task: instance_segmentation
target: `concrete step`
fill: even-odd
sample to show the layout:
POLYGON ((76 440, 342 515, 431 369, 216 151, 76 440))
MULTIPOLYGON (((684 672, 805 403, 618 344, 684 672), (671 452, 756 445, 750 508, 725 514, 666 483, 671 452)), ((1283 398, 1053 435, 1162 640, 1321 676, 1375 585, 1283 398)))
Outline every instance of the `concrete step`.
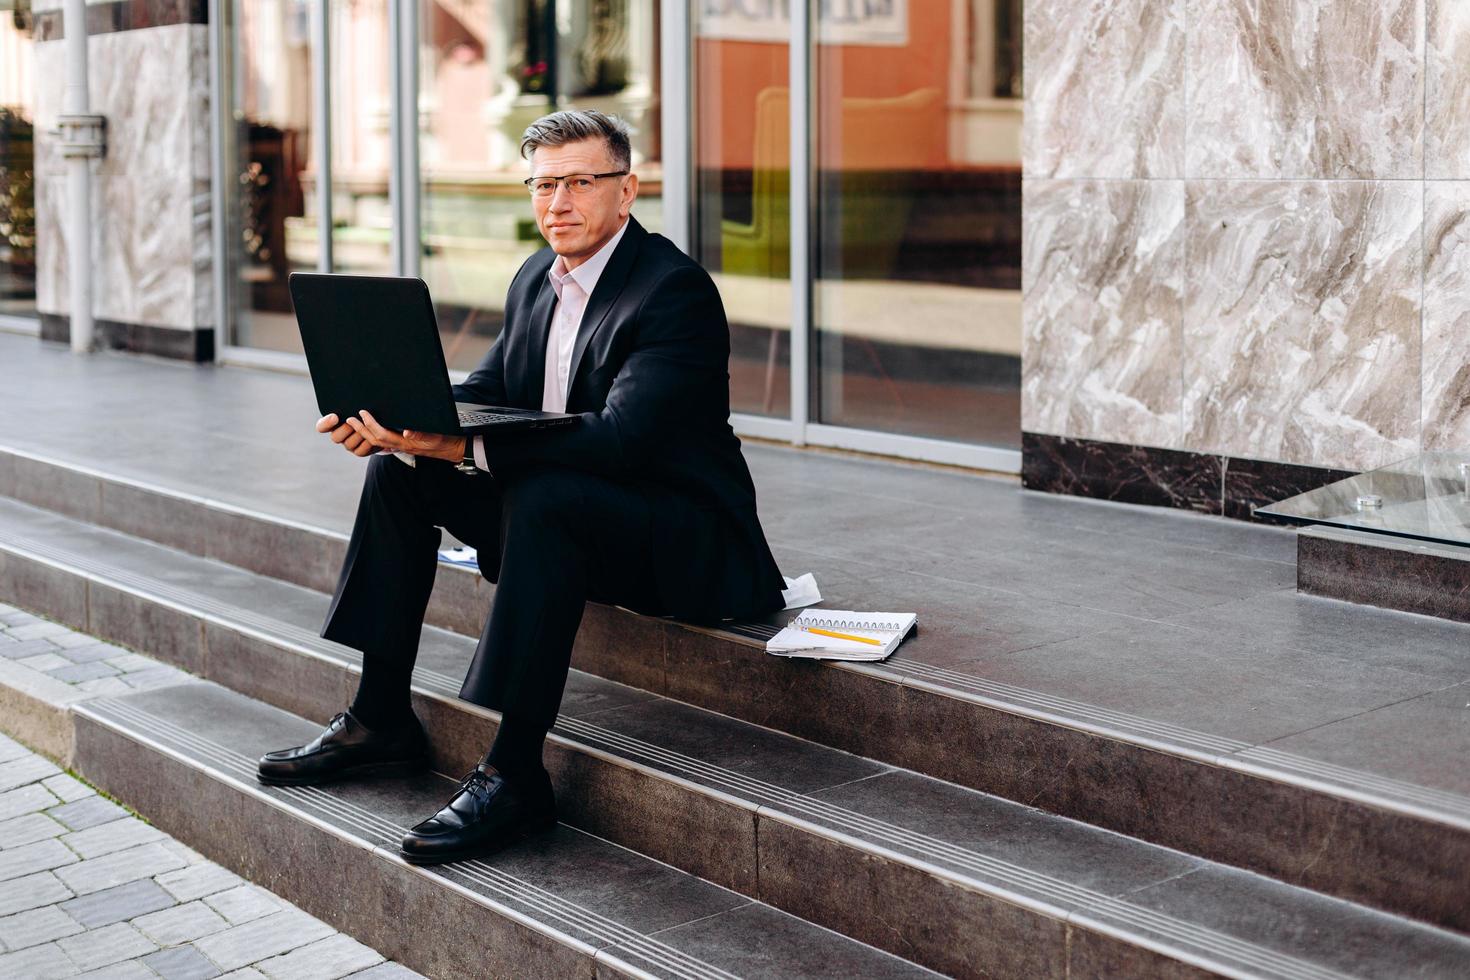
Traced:
MULTIPOLYGON (((1378 935, 1389 964, 1470 965, 1470 941, 1166 849, 574 671, 547 755, 566 822, 756 899, 951 975, 1057 976, 1102 963, 1132 975, 1166 975, 1184 963, 1226 975, 1286 977, 1353 974, 1365 964, 1361 935, 1378 935), (1312 941, 1299 938, 1301 920, 1311 921, 1312 941), (1173 909, 1182 902, 1193 910, 1181 918, 1173 909), (1283 908, 1296 925, 1282 931, 1283 908)), ((355 684, 356 652, 320 639, 307 625, 320 622, 327 596, 18 504, 0 503, 0 572, 35 596, 89 616, 78 628, 107 631, 113 641, 159 649, 201 675, 311 718, 323 719, 343 706, 355 684)), ((439 770, 467 771, 492 738, 497 716, 454 697, 475 643, 452 632, 428 629, 415 679, 415 707, 429 727, 439 770)))
POLYGON ((100 788, 128 802, 152 822, 218 862, 286 897, 307 911, 420 972, 439 977, 660 977, 708 980, 755 976, 920 978, 934 973, 564 824, 486 858, 430 868, 412 867, 397 855, 397 844, 408 827, 436 809, 455 792, 455 780, 436 774, 319 788, 268 788, 254 782, 254 759, 263 751, 309 738, 319 725, 202 681, 118 699, 102 699, 76 708, 76 768, 100 788))
MULTIPOLYGON (((868 665, 791 661, 762 654, 759 641, 724 630, 707 630, 590 604, 573 662, 585 672, 844 750, 1295 884, 1462 931, 1470 931, 1470 887, 1460 870, 1470 866, 1470 798, 1449 792, 1231 738, 1222 737, 917 662, 868 665)), ((346 546, 342 534, 14 450, 0 450, 0 494, 319 591, 331 590, 346 546)), ((467 635, 477 634, 494 588, 470 571, 442 565, 429 613, 430 622, 467 635)), ((76 596, 58 593, 42 605, 85 613, 76 596)), ((321 618, 316 610, 291 622, 314 635, 321 618)), ((155 604, 148 627, 173 615, 155 604)), ((443 672, 457 687, 457 667, 443 672)))

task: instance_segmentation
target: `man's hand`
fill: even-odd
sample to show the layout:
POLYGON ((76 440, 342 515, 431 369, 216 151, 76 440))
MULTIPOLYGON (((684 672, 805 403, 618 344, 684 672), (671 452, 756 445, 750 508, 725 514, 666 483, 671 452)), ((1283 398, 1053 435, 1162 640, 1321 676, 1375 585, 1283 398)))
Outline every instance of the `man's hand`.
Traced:
POLYGON ((360 435, 348 423, 341 423, 336 414, 329 414, 319 419, 315 429, 320 433, 328 434, 332 441, 358 456, 363 457, 370 455, 377 451, 378 447, 360 435))
POLYGON ((348 418, 347 424, 361 441, 358 448, 353 450, 358 455, 367 455, 379 449, 395 452, 401 452, 458 463, 463 460, 467 441, 465 437, 439 434, 414 432, 407 429, 400 433, 384 428, 365 410, 359 410, 360 418, 348 418), (363 452, 363 445, 370 447, 363 452))

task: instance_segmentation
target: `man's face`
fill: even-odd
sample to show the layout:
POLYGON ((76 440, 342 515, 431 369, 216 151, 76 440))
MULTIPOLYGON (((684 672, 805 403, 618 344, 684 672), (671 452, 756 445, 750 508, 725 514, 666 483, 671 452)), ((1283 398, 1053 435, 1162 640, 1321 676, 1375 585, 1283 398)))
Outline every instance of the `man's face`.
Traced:
MULTIPOLYGON (((555 252, 572 268, 591 256, 614 235, 628 215, 637 192, 636 175, 600 178, 589 193, 573 194, 562 181, 550 197, 532 197, 538 227, 555 252)), ((610 160, 605 140, 591 139, 556 147, 540 147, 531 156, 531 176, 562 176, 572 174, 601 174, 621 169, 610 160)))

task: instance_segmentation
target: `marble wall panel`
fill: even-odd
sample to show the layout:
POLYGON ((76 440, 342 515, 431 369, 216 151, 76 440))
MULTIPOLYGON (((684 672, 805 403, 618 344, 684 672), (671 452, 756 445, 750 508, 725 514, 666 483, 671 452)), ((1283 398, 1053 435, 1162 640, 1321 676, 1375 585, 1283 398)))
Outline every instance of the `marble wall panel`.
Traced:
POLYGON ((131 324, 183 328, 193 327, 193 260, 187 197, 168 182, 128 176, 104 176, 98 178, 101 235, 94 282, 98 317, 131 324))
POLYGON ((1027 5, 1023 48, 1026 97, 1023 137, 1025 172, 1031 177, 1175 178, 1184 176, 1183 110, 1184 0, 1032 0, 1027 5))
POLYGON ((108 153, 98 165, 99 173, 187 181, 192 161, 192 130, 188 110, 191 67, 190 24, 99 34, 89 37, 89 91, 94 110, 109 116, 108 153))
MULTIPOLYGON (((56 125, 61 106, 61 85, 38 85, 34 87, 35 163, 36 182, 35 189, 36 222, 37 306, 42 312, 64 312, 68 309, 65 283, 66 253, 62 214, 65 181, 63 163, 49 134, 56 125)), ((33 46, 33 67, 37 78, 64 78, 64 53, 62 44, 38 43, 33 46)))
POLYGON ((67 289, 67 239, 63 217, 65 194, 65 178, 42 172, 37 177, 35 195, 36 220, 37 308, 42 313, 67 313, 70 307, 67 289))
POLYGON ((1023 258, 1023 430, 1078 438, 1101 439, 1169 448, 1179 443, 1181 390, 1179 366, 1184 276, 1184 186, 1182 181, 1027 181, 1023 184, 1026 233, 1023 258))
POLYGON ((1424 236, 1423 399, 1423 445, 1426 450, 1470 450, 1470 181, 1443 182, 1433 181, 1426 183, 1424 236))
POLYGON ((1184 444, 1195 451, 1355 470, 1378 466, 1416 450, 1419 440, 1422 183, 1391 181, 1189 181, 1186 196, 1189 266, 1183 342, 1184 444))
MULTIPOLYGON (((188 330, 212 322, 209 160, 207 27, 179 25, 95 34, 88 39, 91 108, 109 118, 107 156, 93 164, 94 257, 93 274, 93 315, 100 321, 188 330)), ((63 210, 65 198, 64 167, 47 132, 59 108, 60 86, 37 86, 37 118, 50 124, 38 127, 38 157, 42 166, 38 198, 38 308, 44 313, 68 313, 63 210)), ((64 41, 49 41, 36 44, 37 71, 64 76, 64 41)))
POLYGON ((1187 173, 1191 178, 1419 178, 1423 176, 1424 62, 1424 0, 1189 0, 1187 49, 1187 173))
POLYGON ((1470 179, 1470 4, 1460 0, 1427 0, 1425 177, 1432 178, 1470 179))

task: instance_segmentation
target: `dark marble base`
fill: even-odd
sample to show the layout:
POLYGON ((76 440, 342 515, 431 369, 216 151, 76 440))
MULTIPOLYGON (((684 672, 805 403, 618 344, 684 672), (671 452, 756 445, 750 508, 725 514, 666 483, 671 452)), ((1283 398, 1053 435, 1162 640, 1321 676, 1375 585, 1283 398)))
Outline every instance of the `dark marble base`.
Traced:
POLYGON ((1025 487, 1056 493, 1194 510, 1218 515, 1222 493, 1222 458, 1183 452, 1023 432, 1022 482, 1025 487))
POLYGON ((1253 519, 1253 508, 1277 502, 1356 475, 1353 471, 1349 471, 1239 458, 1225 458, 1224 516, 1245 520, 1253 519))
POLYGON ((1339 528, 1311 527, 1298 532, 1298 591, 1311 594, 1470 623, 1470 549, 1339 528))
MULTIPOLYGON (((122 350, 196 362, 208 362, 214 359, 214 328, 181 329, 97 319, 94 324, 96 342, 100 348, 122 350)), ((48 313, 39 314, 41 339, 66 343, 70 342, 70 321, 67 315, 48 313)))
POLYGON ((1355 474, 1331 469, 1025 432, 1022 440, 1022 481, 1024 487, 1047 492, 1182 509, 1246 520, 1254 519, 1254 508, 1312 490, 1355 474))
MULTIPOLYGON (((208 24, 209 0, 110 0, 110 2, 92 3, 86 7, 87 34, 92 35, 181 24, 208 24)), ((51 41, 64 39, 64 11, 57 9, 36 13, 34 40, 39 41, 51 41)))

